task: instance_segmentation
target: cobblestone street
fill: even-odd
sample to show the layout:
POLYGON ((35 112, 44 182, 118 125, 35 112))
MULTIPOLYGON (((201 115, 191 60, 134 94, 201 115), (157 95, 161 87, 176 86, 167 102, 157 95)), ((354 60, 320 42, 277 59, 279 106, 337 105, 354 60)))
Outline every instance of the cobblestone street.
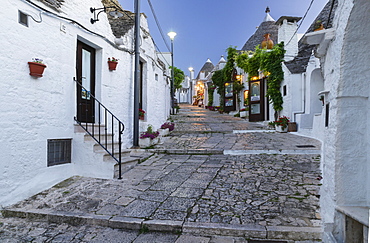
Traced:
POLYGON ((321 226, 319 210, 320 168, 321 145, 319 141, 289 133, 279 133, 268 129, 261 123, 250 123, 243 119, 189 105, 182 105, 179 114, 171 116, 175 123, 175 130, 152 149, 145 150, 148 156, 139 164, 124 174, 122 180, 73 177, 51 188, 17 204, 3 209, 3 216, 0 220, 0 242, 195 242, 254 242, 249 239, 262 240, 278 240, 278 242, 318 242, 321 238, 321 226))

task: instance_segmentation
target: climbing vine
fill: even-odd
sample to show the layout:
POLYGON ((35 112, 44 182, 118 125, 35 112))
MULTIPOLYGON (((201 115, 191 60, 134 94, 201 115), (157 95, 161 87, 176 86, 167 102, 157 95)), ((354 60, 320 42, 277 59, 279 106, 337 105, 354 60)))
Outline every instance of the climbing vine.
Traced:
POLYGON ((282 110, 283 101, 281 92, 280 91, 280 85, 284 77, 284 73, 282 69, 282 64, 285 52, 284 47, 284 43, 282 42, 275 45, 271 51, 266 51, 261 49, 257 46, 254 53, 252 57, 248 57, 250 53, 242 53, 236 58, 236 62, 238 66, 244 70, 249 76, 249 80, 254 76, 259 76, 259 70, 263 70, 268 75, 267 82, 267 91, 266 95, 268 96, 270 101, 273 105, 274 110, 278 112, 282 110))
POLYGON ((224 103, 224 94, 225 90, 224 79, 224 70, 222 69, 220 70, 218 70, 213 73, 212 80, 214 84, 217 88, 217 92, 220 96, 220 103, 221 109, 224 109, 223 105, 224 103))
POLYGON ((213 106, 214 95, 214 91, 216 87, 216 86, 212 84, 208 89, 208 104, 206 105, 211 106, 213 106))
POLYGON ((214 72, 212 79, 213 83, 217 86, 217 91, 219 95, 220 93, 220 103, 223 110, 224 106, 223 108, 224 101, 225 83, 233 83, 233 90, 235 94, 237 94, 238 101, 240 99, 238 94, 244 87, 244 85, 239 81, 234 78, 234 72, 236 65, 236 58, 238 57, 238 53, 237 52, 236 47, 229 47, 227 50, 228 55, 227 56, 227 60, 226 64, 223 69, 214 72))

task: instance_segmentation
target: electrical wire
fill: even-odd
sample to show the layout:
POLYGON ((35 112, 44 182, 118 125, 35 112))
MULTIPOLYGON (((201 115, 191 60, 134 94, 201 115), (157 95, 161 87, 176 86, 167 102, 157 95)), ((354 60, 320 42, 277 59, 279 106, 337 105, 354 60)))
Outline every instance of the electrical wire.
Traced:
POLYGON ((37 23, 42 23, 43 20, 42 17, 41 13, 43 12, 39 12, 39 16, 40 20, 36 20, 32 15, 28 14, 27 15, 32 18, 33 21, 37 23))
POLYGON ((315 0, 311 0, 311 2, 302 19, 296 30, 289 41, 284 45, 286 46, 291 42, 293 38, 296 34, 298 30, 301 26, 309 11, 314 1, 315 0))
POLYGON ((133 54, 133 51, 129 50, 125 48, 121 48, 119 47, 103 35, 97 33, 90 30, 78 22, 72 19, 56 14, 34 3, 30 0, 23 0, 43 11, 53 16, 72 22, 72 23, 77 25, 84 30, 101 38, 115 48, 119 50, 120 50, 133 54))
MULTIPOLYGON (((150 1, 151 0, 148 0, 151 10, 156 22, 158 28, 165 43, 168 50, 170 51, 169 45, 168 44, 165 40, 165 38, 161 27, 154 11, 154 9, 150 1)), ((142 27, 139 27, 148 35, 149 35, 153 42, 159 54, 163 57, 163 61, 167 63, 168 66, 171 66, 163 55, 158 46, 155 42, 152 36, 142 27)), ((123 10, 122 7, 115 2, 111 0, 109 1, 114 4, 117 8, 126 14, 127 17, 134 21, 134 19, 123 10)))
POLYGON ((170 48, 168 42, 166 40, 161 27, 155 12, 152 4, 150 0, 147 0, 149 5, 154 18, 161 35, 164 42, 168 50, 169 52, 170 50, 170 48))

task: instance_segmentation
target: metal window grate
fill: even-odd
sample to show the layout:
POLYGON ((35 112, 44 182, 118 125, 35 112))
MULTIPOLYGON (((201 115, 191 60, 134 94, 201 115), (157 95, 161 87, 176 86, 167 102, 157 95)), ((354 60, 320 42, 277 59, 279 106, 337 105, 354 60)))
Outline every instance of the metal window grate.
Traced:
POLYGON ((50 166, 58 165, 62 164, 71 163, 71 143, 72 139, 48 139, 47 158, 47 165, 50 166))
POLYGON ((18 15, 19 19, 18 17, 18 22, 23 25, 27 27, 28 27, 28 15, 20 11, 18 11, 19 14, 18 15))

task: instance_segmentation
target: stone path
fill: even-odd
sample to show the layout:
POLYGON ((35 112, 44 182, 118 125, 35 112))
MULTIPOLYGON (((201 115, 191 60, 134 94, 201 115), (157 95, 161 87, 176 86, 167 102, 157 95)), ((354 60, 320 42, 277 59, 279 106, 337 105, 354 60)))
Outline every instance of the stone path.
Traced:
POLYGON ((176 242, 248 242, 248 239, 263 239, 284 240, 284 242, 315 242, 320 240, 321 234, 319 209, 320 163, 320 143, 315 140, 291 134, 282 134, 266 130, 262 123, 250 123, 226 114, 220 114, 192 106, 182 106, 179 114, 173 116, 177 127, 162 143, 150 150, 154 154, 140 164, 123 175, 123 180, 110 180, 91 178, 73 177, 39 194, 3 210, 3 215, 7 218, 0 218, 0 241, 9 242, 176 242))

